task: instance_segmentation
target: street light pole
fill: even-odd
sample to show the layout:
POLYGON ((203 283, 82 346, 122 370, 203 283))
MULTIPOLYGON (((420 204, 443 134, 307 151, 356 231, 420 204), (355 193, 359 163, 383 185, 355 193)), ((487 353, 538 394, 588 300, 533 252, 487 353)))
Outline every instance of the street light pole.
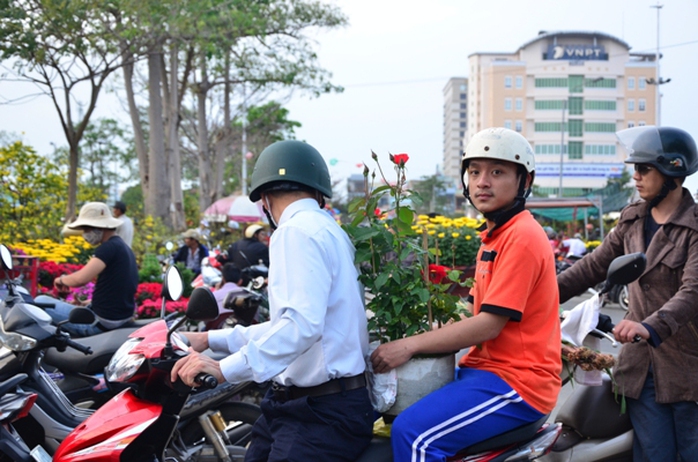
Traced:
POLYGON ((656 5, 652 5, 651 8, 656 8, 657 16, 657 25, 656 40, 656 55, 655 55, 657 74, 656 97, 656 125, 661 127, 661 98, 660 87, 661 83, 660 64, 660 11, 663 6, 659 2, 658 0, 656 5))
POLYGON ((559 185, 558 198, 563 198, 563 163, 565 147, 564 141, 565 125, 565 113, 567 106, 567 99, 563 99, 561 123, 560 133, 561 131, 560 153, 559 176, 559 185))
POLYGON ((241 150, 242 162, 241 182, 242 190, 242 195, 247 197, 247 143, 247 135, 246 131, 247 123, 246 91, 246 86, 243 82, 242 122, 241 150))

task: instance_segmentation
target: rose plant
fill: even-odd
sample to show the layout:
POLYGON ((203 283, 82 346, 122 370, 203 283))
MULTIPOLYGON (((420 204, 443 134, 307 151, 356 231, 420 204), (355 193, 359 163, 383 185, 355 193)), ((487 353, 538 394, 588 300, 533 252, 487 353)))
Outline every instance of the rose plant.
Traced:
POLYGON ((371 153, 377 167, 373 172, 364 164, 364 196, 354 199, 348 206, 349 223, 344 226, 356 249, 355 261, 360 269, 359 279, 366 291, 367 307, 369 311, 369 329, 383 340, 393 340, 428 330, 437 325, 458 319, 460 314, 459 297, 448 293, 448 289, 459 281, 460 273, 447 267, 430 264, 430 258, 436 251, 428 245, 428 233, 418 234, 413 227, 416 215, 413 207, 421 201, 418 195, 406 187, 405 166, 409 159, 407 154, 389 155, 390 161, 395 170, 396 181, 392 183, 387 180, 376 155, 371 153), (382 184, 375 185, 377 171, 382 184))

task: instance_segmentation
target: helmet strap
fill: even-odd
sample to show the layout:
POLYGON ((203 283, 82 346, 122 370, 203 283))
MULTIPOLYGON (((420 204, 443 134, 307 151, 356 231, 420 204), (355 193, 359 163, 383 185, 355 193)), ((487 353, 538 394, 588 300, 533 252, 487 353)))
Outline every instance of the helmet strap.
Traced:
POLYGON ((263 201, 263 205, 262 207, 263 211, 267 217, 270 224, 271 229, 275 231, 278 227, 278 226, 272 215, 270 211, 271 207, 269 206, 268 197, 266 194, 262 197, 263 201))
POLYGON ((650 212, 651 208, 656 207, 662 200, 666 198, 669 193, 673 190, 677 188, 677 185, 673 178, 665 177, 665 180, 663 184, 659 194, 656 196, 649 202, 648 213, 650 212))

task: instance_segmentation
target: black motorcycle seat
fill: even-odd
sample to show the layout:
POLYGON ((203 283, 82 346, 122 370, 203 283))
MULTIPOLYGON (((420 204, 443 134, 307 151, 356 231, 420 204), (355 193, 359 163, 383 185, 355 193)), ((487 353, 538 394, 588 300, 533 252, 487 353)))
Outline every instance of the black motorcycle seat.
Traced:
POLYGON ((141 327, 136 325, 129 327, 124 327, 109 331, 89 337, 75 338, 76 342, 91 348, 93 352, 90 356, 71 348, 67 348, 64 352, 59 352, 53 347, 48 349, 43 359, 45 363, 58 369, 64 373, 82 373, 92 375, 99 373, 103 373, 104 369, 115 352, 128 338, 131 333, 141 327))
POLYGON ((478 443, 466 448, 457 454, 466 455, 476 454, 512 444, 525 441, 533 438, 541 427, 545 424, 550 415, 545 415, 537 421, 521 426, 478 443))

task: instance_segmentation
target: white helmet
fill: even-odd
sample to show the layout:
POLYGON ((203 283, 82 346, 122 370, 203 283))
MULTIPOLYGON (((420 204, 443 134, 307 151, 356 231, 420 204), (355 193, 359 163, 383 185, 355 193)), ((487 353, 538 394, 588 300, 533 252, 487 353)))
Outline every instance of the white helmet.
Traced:
POLYGON ((475 134, 468 143, 462 157, 461 170, 461 177, 465 172, 468 161, 475 158, 481 158, 496 159, 508 161, 522 165, 526 168, 527 172, 531 173, 535 171, 535 159, 533 150, 529 142, 520 134, 515 131, 504 128, 498 127, 483 130, 475 134))

